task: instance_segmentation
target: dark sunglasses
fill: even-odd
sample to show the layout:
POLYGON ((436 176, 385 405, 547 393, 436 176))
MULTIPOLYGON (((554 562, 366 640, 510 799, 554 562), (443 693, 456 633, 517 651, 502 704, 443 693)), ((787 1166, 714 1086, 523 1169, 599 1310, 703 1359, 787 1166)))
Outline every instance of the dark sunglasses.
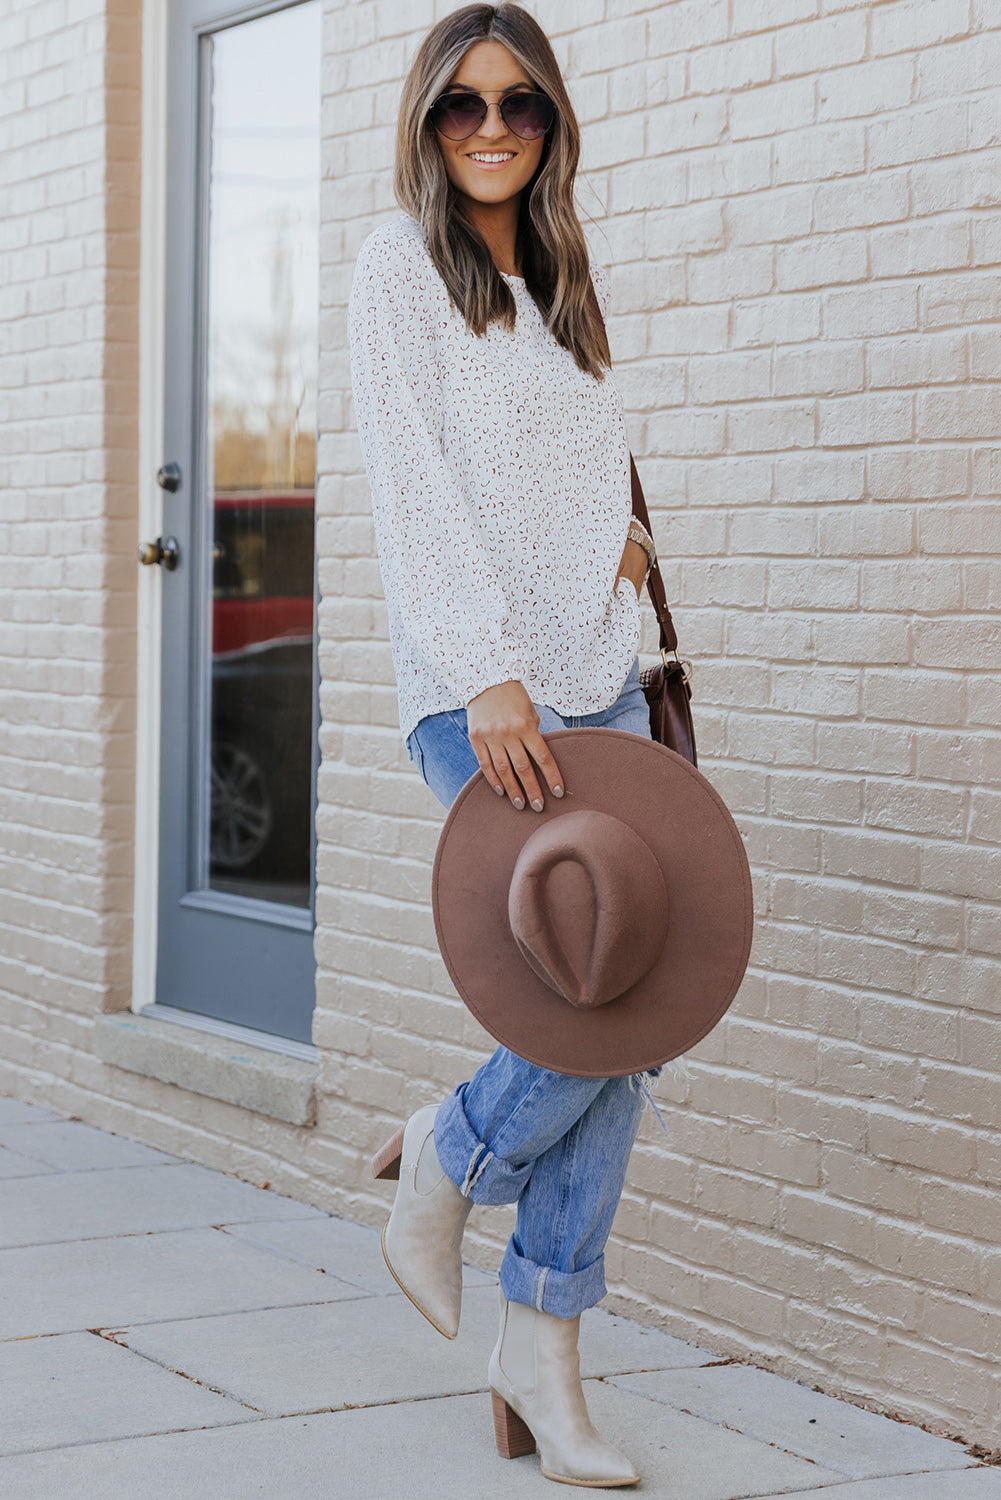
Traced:
MULTIPOLYGON (((429 112, 435 130, 449 139, 458 141, 470 137, 480 128, 487 114, 488 104, 479 93, 455 91, 441 95, 430 107, 429 112)), ((546 94, 521 90, 507 95, 498 104, 501 118, 512 133, 524 140, 538 139, 550 129, 556 117, 556 107, 546 94)))

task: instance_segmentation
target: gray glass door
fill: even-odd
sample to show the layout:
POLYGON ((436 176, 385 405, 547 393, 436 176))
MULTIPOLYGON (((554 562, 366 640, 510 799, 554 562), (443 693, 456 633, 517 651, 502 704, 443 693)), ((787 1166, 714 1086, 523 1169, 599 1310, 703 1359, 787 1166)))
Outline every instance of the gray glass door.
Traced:
POLYGON ((316 750, 314 503, 317 353, 321 2, 239 8, 216 0, 172 0, 169 8, 165 466, 164 533, 178 539, 178 565, 164 574, 158 1003, 309 1042, 313 999, 313 839, 316 750))

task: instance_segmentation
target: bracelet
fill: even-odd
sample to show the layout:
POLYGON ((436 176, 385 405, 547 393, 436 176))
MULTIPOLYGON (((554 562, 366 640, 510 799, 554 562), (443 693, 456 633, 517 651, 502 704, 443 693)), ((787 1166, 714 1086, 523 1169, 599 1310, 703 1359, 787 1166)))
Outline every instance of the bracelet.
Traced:
POLYGON ((647 569, 647 576, 654 565, 656 558, 656 552, 653 541, 650 535, 640 522, 635 518, 631 520, 627 534, 627 540, 631 540, 641 546, 647 557, 648 564, 647 569))

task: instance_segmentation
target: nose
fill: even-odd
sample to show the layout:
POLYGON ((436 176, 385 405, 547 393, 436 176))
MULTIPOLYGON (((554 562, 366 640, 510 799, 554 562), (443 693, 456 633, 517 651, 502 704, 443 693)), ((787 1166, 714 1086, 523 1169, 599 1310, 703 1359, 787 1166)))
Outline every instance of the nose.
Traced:
POLYGON ((491 101, 487 106, 487 112, 476 134, 479 136, 494 140, 507 136, 509 131, 500 112, 500 106, 498 101, 491 101))

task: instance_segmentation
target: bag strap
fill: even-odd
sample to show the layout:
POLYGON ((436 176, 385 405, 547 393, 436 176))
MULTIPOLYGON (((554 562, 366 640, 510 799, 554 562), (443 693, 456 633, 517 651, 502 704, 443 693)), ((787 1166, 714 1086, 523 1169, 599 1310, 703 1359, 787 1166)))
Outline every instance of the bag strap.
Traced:
MULTIPOLYGON (((666 592, 658 562, 656 558, 647 576, 647 589, 660 627, 661 649, 677 656, 678 638, 666 597, 666 592)), ((633 514, 652 536, 649 514, 634 458, 630 452, 630 464, 633 514)))
MULTIPOLYGON (((678 638, 666 597, 666 591, 658 563, 655 559, 647 578, 647 589, 660 629, 661 650, 673 654, 677 660, 678 648, 678 638)), ((632 513, 652 537, 652 528, 643 490, 634 459, 630 452, 630 466, 632 505, 632 513)), ((592 279, 590 289, 595 309, 607 336, 607 330, 592 279)))

